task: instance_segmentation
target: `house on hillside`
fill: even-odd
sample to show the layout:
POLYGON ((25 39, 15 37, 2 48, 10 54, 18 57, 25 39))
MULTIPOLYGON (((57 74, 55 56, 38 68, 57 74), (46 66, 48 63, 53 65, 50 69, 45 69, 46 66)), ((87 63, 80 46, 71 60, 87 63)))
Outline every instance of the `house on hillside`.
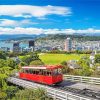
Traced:
POLYGON ((78 65, 76 60, 69 60, 67 63, 68 67, 70 67, 72 69, 79 69, 81 67, 78 65))

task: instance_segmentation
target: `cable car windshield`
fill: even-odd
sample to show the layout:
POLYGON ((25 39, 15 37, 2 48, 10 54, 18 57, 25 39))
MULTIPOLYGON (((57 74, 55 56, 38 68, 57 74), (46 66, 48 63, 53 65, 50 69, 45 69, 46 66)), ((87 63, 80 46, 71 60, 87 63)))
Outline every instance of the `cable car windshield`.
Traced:
POLYGON ((56 75, 61 74, 61 69, 57 69, 53 70, 53 75, 56 75))

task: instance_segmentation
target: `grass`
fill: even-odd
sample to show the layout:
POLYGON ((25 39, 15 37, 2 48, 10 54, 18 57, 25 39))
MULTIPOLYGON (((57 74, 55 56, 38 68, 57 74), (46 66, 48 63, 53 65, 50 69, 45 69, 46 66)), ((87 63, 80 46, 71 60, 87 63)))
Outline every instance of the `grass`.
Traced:
POLYGON ((46 64, 59 64, 64 61, 73 60, 78 60, 83 56, 85 56, 85 54, 39 54, 39 58, 46 64))
POLYGON ((21 59, 26 56, 28 57, 30 55, 26 55, 24 56, 19 56, 20 60, 21 59))

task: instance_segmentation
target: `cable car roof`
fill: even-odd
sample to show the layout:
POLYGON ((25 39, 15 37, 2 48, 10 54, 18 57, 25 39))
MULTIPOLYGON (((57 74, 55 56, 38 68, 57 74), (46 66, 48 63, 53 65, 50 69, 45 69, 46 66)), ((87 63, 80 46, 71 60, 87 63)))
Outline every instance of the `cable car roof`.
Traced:
POLYGON ((60 65, 47 65, 45 66, 25 66, 21 68, 24 69, 38 69, 47 70, 45 69, 49 70, 52 70, 60 68, 62 68, 62 66, 60 65))

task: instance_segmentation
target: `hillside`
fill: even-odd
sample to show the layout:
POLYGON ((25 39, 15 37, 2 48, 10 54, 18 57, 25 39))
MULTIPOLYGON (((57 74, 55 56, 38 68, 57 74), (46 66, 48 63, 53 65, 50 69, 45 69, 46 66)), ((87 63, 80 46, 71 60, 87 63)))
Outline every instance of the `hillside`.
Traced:
POLYGON ((100 36, 90 36, 76 35, 72 35, 60 34, 57 34, 53 35, 48 35, 44 37, 36 39, 39 40, 56 40, 56 39, 60 40, 64 40, 68 37, 69 37, 73 40, 80 41, 100 41, 100 36))

